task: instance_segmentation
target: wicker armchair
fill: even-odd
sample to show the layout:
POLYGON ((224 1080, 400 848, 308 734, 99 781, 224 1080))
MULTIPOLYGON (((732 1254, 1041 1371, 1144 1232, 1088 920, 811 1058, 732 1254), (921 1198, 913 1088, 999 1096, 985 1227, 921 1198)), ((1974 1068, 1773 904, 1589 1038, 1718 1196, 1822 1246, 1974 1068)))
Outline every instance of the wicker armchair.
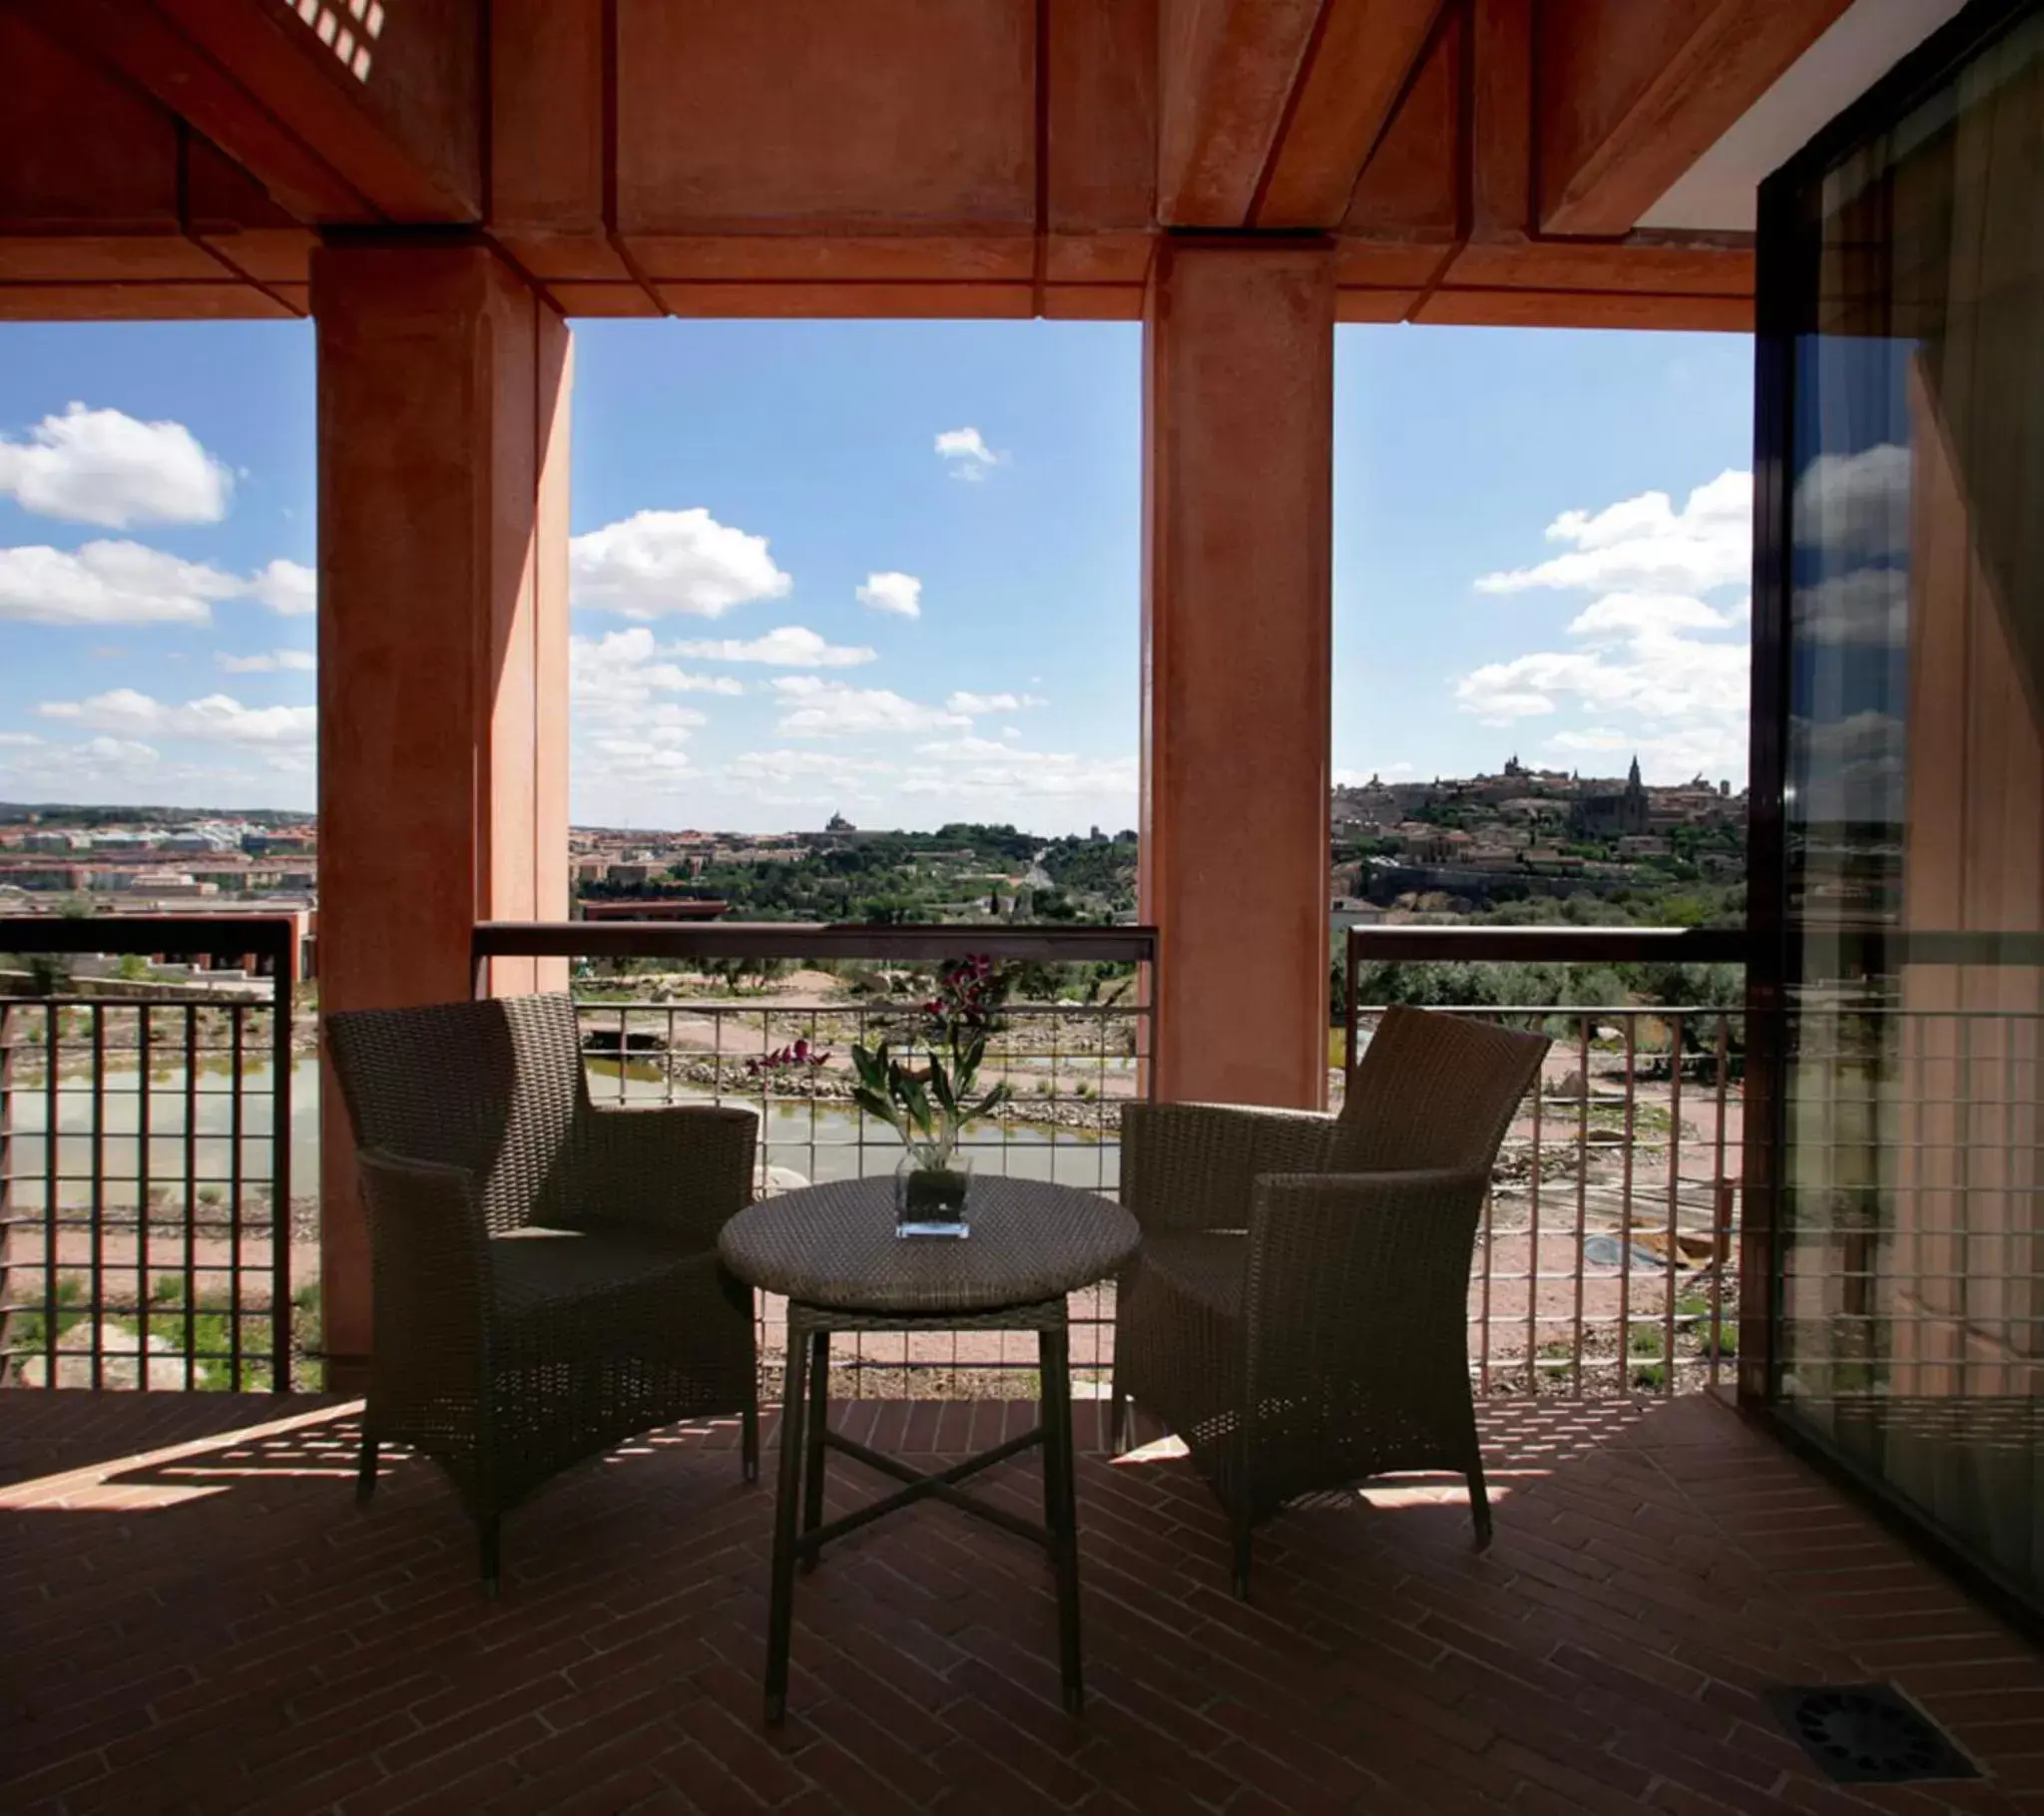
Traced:
POLYGON ((720 1268, 715 1245, 723 1223, 751 1200, 758 1122, 749 1110, 700 1107, 600 1110, 590 1104, 573 1003, 562 995, 333 1015, 326 1022, 327 1044, 352 1124, 371 1239, 374 1344, 359 1466, 358 1499, 372 1496, 380 1443, 407 1444, 440 1463, 477 1526, 484 1586, 495 1589, 500 1515, 548 1477, 633 1435, 683 1418, 742 1414, 744 1479, 758 1475, 758 1421, 751 1293, 720 1268))
POLYGON ((1193 1104, 1128 1106, 1123 1119, 1123 1200, 1144 1227, 1144 1245, 1117 1298, 1113 1444, 1124 1447, 1130 1398, 1161 1418, 1183 1441, 1232 1519, 1236 1592, 1247 1594, 1252 1530, 1290 1500, 1398 1469, 1447 1468, 1467 1475, 1479 1550, 1491 1533, 1467 1367, 1466 1300, 1476 1224, 1498 1146, 1550 1044, 1544 1038, 1455 1017, 1394 1008, 1386 1013, 1362 1060, 1341 1116, 1193 1104))

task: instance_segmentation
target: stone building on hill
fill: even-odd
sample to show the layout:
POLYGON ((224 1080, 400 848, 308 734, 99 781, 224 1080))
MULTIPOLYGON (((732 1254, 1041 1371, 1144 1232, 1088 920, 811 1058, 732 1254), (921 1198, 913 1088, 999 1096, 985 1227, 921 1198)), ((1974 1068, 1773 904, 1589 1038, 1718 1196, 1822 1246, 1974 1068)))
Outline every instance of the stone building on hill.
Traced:
POLYGON ((1570 835, 1577 840, 1605 840, 1647 834, 1650 823, 1650 804, 1636 756, 1632 761, 1623 789, 1580 793, 1570 808, 1570 835))

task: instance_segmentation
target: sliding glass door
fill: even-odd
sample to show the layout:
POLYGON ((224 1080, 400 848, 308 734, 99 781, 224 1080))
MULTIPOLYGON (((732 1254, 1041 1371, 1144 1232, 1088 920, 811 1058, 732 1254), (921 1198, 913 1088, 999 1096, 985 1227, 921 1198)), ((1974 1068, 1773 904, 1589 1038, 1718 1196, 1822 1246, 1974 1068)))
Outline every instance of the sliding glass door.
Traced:
POLYGON ((2018 1596, 2044 1603, 2044 8, 1978 4, 1763 190, 1761 398, 1756 782, 1781 802, 1780 818, 1756 829, 1757 983, 1775 1012, 1767 1275, 1765 1392, 1780 1414, 2018 1596))

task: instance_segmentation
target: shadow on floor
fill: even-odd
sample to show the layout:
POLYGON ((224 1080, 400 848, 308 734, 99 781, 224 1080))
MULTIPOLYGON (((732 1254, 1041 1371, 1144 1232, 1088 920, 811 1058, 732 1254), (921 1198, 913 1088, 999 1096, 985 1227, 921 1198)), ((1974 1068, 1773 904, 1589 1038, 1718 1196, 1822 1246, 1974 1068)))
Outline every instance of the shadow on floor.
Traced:
MULTIPOLYGON (((0 1492, 0 1779, 10 1811, 319 1809, 363 1816, 425 1800, 465 1809, 1088 1810, 1827 1810, 2044 1809, 2044 1665, 1784 1452, 1713 1403, 1538 1402, 1483 1408, 1498 1542, 1476 1556, 1459 1482, 1407 1476, 1284 1514, 1260 1537, 1254 1602, 1231 1596, 1221 1514, 1168 1441, 1113 1462, 1099 1453, 1099 1407, 1083 1407, 1080 1487, 1088 1710, 1076 1721, 1059 1710, 1050 1575, 1037 1551, 930 1505, 849 1537, 797 1586, 791 1716, 777 1733, 760 1723, 770 1487, 740 1483, 735 1423, 663 1431, 564 1477, 507 1520, 502 1599, 477 1594, 469 1530, 438 1474, 415 1460, 392 1461, 366 1514, 352 1507, 354 1408, 313 1402, 56 1393, 0 1395, 0 1447, 42 1464, 0 1492), (1893 1677, 1990 1767, 1983 1783, 1856 1794, 1822 1783, 1757 1700, 1770 1684, 1893 1677)), ((863 1402, 843 1412, 878 1447, 953 1456, 1022 1427, 1033 1408, 863 1402)), ((1032 1514, 1042 1491, 1028 1459, 989 1474, 988 1494, 1032 1514)), ((847 1511, 880 1485, 833 1459, 832 1511, 847 1511)))

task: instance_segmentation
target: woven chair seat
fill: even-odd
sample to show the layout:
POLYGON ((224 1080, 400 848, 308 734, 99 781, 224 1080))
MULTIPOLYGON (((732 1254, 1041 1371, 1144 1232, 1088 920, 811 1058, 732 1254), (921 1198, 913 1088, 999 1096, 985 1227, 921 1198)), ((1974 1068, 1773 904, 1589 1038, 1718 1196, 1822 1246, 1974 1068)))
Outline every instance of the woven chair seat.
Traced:
POLYGON ((357 1481, 358 1497, 373 1493, 380 1445, 399 1442, 440 1463, 476 1523, 484 1583, 498 1579, 500 1515, 557 1472, 634 1436, 680 1420, 736 1415, 742 1420, 741 1471, 757 1475, 758 1412, 752 1295, 720 1269, 715 1246, 723 1225, 752 1199, 759 1122, 749 1110, 701 1105, 600 1109, 591 1103, 574 1002, 559 994, 327 1015, 325 1037, 350 1120, 371 1247, 374 1338, 357 1481))
POLYGON ((527 1228, 491 1238, 489 1245, 492 1281, 500 1311, 552 1310, 651 1286, 669 1288, 682 1283, 674 1277, 695 1272, 714 1282, 719 1272, 715 1254, 694 1244, 690 1237, 665 1236, 641 1230, 527 1228))
POLYGON ((1246 1233, 1163 1231, 1146 1239, 1139 1264, 1145 1275, 1145 1288, 1156 1285, 1214 1315, 1235 1321, 1244 1315, 1249 1244, 1246 1233))
POLYGON ((1237 1590, 1247 1592, 1252 1529, 1297 1498, 1344 1488, 1372 1475, 1407 1468, 1452 1468, 1467 1476, 1479 1545, 1490 1529, 1466 1355, 1466 1293, 1477 1222, 1499 1146, 1549 1048, 1542 1035, 1396 1007, 1382 1015, 1338 1119, 1292 1111, 1201 1104, 1127 1105, 1123 1117, 1122 1198, 1144 1228, 1141 1252, 1117 1301, 1113 1431, 1125 1438, 1129 1400, 1141 1403, 1179 1437, 1231 1516, 1237 1590))

